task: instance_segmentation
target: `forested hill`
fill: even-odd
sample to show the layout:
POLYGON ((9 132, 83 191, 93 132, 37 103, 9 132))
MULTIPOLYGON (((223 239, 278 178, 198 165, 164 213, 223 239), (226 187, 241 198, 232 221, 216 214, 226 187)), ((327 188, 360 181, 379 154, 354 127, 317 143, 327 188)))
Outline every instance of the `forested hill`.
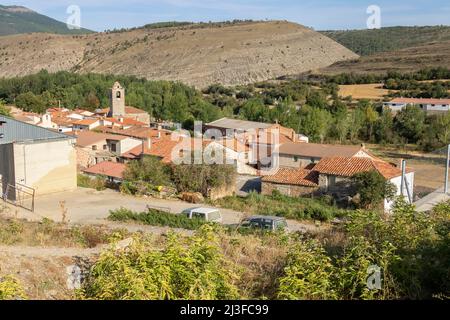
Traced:
POLYGON ((28 33, 41 32, 60 34, 80 34, 91 33, 92 31, 86 29, 74 30, 68 29, 66 24, 36 12, 25 7, 17 6, 6 6, 0 5, 0 36, 28 33))
POLYGON ((370 55, 382 52, 396 51, 401 49, 419 46, 431 42, 440 42, 450 40, 450 26, 426 26, 422 27, 389 27, 377 29, 330 31, 322 31, 321 33, 332 39, 356 53, 362 56, 370 55))

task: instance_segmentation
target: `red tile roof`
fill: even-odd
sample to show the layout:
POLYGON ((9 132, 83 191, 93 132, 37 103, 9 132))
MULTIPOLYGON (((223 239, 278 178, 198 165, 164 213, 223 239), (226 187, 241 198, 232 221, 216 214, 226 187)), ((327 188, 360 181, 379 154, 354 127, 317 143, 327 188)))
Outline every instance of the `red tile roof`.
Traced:
POLYGON ((105 176, 112 177, 120 179, 123 179, 123 174, 126 168, 126 165, 121 163, 117 163, 105 161, 95 165, 89 168, 84 170, 85 173, 105 176))
POLYGON ((280 154, 292 155, 315 158, 320 158, 336 156, 345 157, 352 157, 361 151, 367 152, 362 145, 355 146, 351 145, 341 145, 321 144, 298 142, 292 142, 290 143, 285 143, 280 146, 279 151, 280 154))
MULTIPOLYGON (((125 106, 125 113, 128 114, 147 114, 147 112, 141 109, 136 108, 131 106, 125 106)), ((95 113, 100 114, 105 114, 109 113, 110 109, 108 106, 107 108, 99 109, 97 109, 95 113)))
MULTIPOLYGON (((351 177, 359 173, 377 170, 384 178, 389 179, 396 177, 401 176, 401 169, 391 164, 379 159, 373 158, 347 157, 332 157, 328 158, 323 158, 314 168, 314 170, 322 174, 326 174, 347 177, 351 177)), ((406 172, 412 172, 409 168, 406 172)))
POLYGON ((145 126, 146 124, 142 122, 130 118, 126 118, 126 117, 121 119, 113 118, 105 118, 105 120, 113 123, 121 125, 140 126, 145 126))
POLYGON ((396 98, 392 100, 388 103, 407 104, 418 104, 416 105, 425 104, 446 105, 450 105, 450 99, 440 99, 412 98, 396 98))
MULTIPOLYGON (((184 140, 173 141, 170 136, 163 136, 158 139, 151 139, 151 147, 149 148, 148 144, 144 144, 144 152, 142 152, 142 145, 134 148, 121 156, 126 158, 133 159, 139 158, 142 154, 147 155, 155 156, 162 159, 160 160, 165 163, 169 163, 173 162, 172 153, 175 149, 179 143, 187 144, 184 140)), ((193 151, 195 147, 200 146, 205 147, 212 142, 211 141, 198 139, 193 139, 191 137, 189 141, 191 150, 193 151)))
POLYGON ((129 137, 118 135, 108 134, 95 132, 93 131, 83 131, 76 134, 77 140, 77 146, 83 147, 87 147, 97 143, 104 140, 122 140, 127 138, 129 137))
POLYGON ((264 176, 262 179, 263 182, 266 182, 280 184, 296 185, 312 187, 318 187, 318 173, 315 171, 304 169, 298 169, 280 168, 275 175, 268 176, 264 176))
MULTIPOLYGON (((323 158, 318 164, 308 166, 308 168, 297 169, 293 168, 280 168, 276 174, 271 176, 266 176, 262 178, 263 182, 292 185, 296 185, 314 187, 318 186, 318 178, 320 174, 332 175, 346 177, 351 177, 359 173, 373 171, 379 172, 385 179, 389 180, 393 178, 401 176, 401 169, 380 159, 374 158, 350 157, 333 157, 331 158, 323 158)), ((407 173, 414 172, 409 168, 407 168, 407 173)))

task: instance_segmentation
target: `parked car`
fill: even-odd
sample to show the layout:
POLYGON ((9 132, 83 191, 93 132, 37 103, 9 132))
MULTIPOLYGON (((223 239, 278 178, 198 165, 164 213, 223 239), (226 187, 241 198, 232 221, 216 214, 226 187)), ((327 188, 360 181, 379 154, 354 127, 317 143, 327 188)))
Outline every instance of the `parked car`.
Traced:
POLYGON ((253 216, 243 220, 240 226, 241 228, 256 229, 271 231, 283 230, 288 231, 288 227, 286 219, 282 217, 270 216, 253 216))
POLYGON ((198 218, 209 222, 222 223, 223 221, 222 215, 218 209, 208 208, 204 208, 200 207, 198 208, 193 208, 184 210, 181 214, 186 215, 189 219, 193 219, 198 218))

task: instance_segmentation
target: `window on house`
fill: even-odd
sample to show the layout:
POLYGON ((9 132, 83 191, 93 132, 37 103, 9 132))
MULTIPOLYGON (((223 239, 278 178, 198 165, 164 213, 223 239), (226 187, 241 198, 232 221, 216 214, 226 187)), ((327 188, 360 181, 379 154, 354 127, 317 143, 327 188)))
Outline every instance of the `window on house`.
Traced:
POLYGON ((298 162, 299 160, 298 156, 294 156, 294 162, 298 162))
POLYGON ((105 145, 107 144, 103 145, 103 150, 107 150, 107 145, 105 145))
POLYGON ((111 144, 111 150, 112 152, 116 152, 117 151, 117 147, 116 144, 111 144))
POLYGON ((328 186, 332 186, 331 187, 336 185, 336 177, 334 176, 329 176, 328 179, 328 186))
POLYGON ((120 99, 121 97, 121 93, 119 90, 116 94, 116 98, 120 99))
POLYGON ((97 145, 93 145, 92 148, 93 151, 96 151, 97 149, 97 145))

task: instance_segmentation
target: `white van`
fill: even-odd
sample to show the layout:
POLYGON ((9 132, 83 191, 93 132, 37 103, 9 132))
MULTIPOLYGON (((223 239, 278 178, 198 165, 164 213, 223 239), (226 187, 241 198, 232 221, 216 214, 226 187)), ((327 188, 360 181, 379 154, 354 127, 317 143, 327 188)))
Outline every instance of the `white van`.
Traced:
POLYGON ((222 216, 219 210, 217 209, 207 208, 203 208, 199 207, 201 208, 193 208, 184 210, 181 214, 186 216, 190 219, 198 218, 209 222, 222 223, 223 221, 222 216))

